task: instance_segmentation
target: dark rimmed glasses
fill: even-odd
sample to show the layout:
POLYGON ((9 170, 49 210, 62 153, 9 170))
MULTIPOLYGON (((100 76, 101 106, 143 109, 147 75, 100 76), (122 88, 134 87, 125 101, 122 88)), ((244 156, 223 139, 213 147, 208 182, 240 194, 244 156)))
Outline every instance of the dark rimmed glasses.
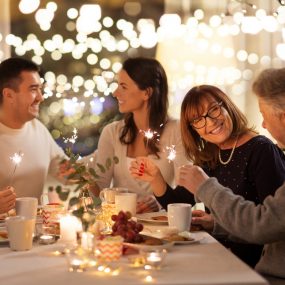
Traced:
POLYGON ((208 117, 212 119, 215 119, 220 116, 221 112, 222 102, 219 102, 211 107, 208 111, 206 115, 204 115, 192 120, 190 123, 190 125, 196 129, 200 129, 204 127, 205 127, 206 123, 206 118, 208 117))

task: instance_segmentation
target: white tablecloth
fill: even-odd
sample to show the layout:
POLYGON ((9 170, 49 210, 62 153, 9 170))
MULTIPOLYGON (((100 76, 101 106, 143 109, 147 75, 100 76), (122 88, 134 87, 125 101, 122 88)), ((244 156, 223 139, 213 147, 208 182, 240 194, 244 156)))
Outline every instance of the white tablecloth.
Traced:
MULTIPOLYGON (((24 252, 15 252, 11 251, 8 245, 0 247, 0 285, 47 285, 66 284, 71 285, 80 284, 84 285, 111 284, 123 285, 132 284, 147 284, 145 278, 147 274, 146 270, 130 268, 127 263, 127 258, 124 256, 120 262, 121 270, 118 276, 110 276, 94 270, 90 270, 82 273, 68 272, 65 256, 55 256, 51 254, 58 246, 57 244, 51 245, 35 245, 32 250, 24 252)), ((187 284, 242 284, 257 285, 268 284, 263 278, 238 259, 209 235, 205 232, 201 232, 197 235, 202 235, 203 239, 198 243, 189 245, 175 245, 168 254, 164 266, 159 270, 150 272, 153 279, 149 284, 166 284, 170 285, 187 284)))

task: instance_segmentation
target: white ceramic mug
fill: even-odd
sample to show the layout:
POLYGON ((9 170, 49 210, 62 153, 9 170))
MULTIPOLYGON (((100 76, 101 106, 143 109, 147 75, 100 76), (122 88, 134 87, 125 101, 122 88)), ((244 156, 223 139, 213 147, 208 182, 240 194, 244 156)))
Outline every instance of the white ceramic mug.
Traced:
POLYGON ((60 198, 59 197, 58 193, 54 190, 52 191, 48 191, 47 193, 43 193, 41 196, 41 205, 53 203, 57 203, 61 204, 62 202, 60 198), (48 201, 48 203, 43 203, 46 201, 48 201))
POLYGON ((36 218, 37 215, 38 199, 33 197, 23 197, 19 198, 16 198, 16 205, 15 207, 17 216, 32 217, 36 218))
POLYGON ((12 216, 6 218, 6 224, 8 233, 8 237, 10 246, 11 249, 17 251, 29 250, 32 248, 34 229, 35 231, 35 218, 19 216, 12 216))
POLYGON ((127 188, 119 187, 116 187, 112 188, 106 188, 102 189, 99 195, 99 197, 103 203, 104 202, 111 204, 114 204, 115 202, 115 195, 118 193, 127 193, 128 191, 128 189, 127 188))
POLYGON ((177 228, 179 232, 185 231, 189 231, 190 229, 192 215, 192 211, 191 210, 192 206, 191 204, 183 203, 176 203, 172 204, 168 204, 167 208, 168 214, 168 223, 170 227, 175 227, 177 228))
POLYGON ((115 196, 115 202, 116 210, 117 212, 121 211, 121 210, 125 212, 128 211, 134 216, 136 215, 137 197, 137 194, 135 193, 124 193, 120 192, 122 193, 117 193, 115 196))

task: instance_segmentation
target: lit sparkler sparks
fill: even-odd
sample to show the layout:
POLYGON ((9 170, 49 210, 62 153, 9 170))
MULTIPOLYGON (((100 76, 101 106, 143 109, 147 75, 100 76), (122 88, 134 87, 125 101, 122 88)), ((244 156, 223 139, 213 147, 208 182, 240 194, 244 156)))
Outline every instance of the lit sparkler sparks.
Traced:
POLYGON ((146 139, 146 147, 148 147, 148 144, 149 140, 153 139, 157 133, 156 131, 151 131, 153 130, 149 129, 145 131, 144 130, 140 130, 140 132, 143 132, 144 136, 146 139))
POLYGON ((167 160, 168 158, 169 162, 172 161, 176 158, 176 154, 175 145, 171 145, 173 146, 168 147, 170 146, 166 146, 166 150, 168 154, 167 156, 167 160))
POLYGON ((78 137, 77 134, 78 132, 76 128, 74 128, 73 131, 73 135, 69 138, 63 138, 64 142, 64 143, 68 143, 69 142, 73 144, 75 143, 78 137))
POLYGON ((20 151, 17 153, 16 153, 11 157, 10 158, 12 162, 13 162, 15 166, 10 179, 10 184, 8 185, 12 185, 13 179, 14 176, 18 165, 21 163, 23 155, 25 155, 20 151))
MULTIPOLYGON (((156 131, 151 131, 153 130, 149 129, 145 131, 143 130, 141 130, 139 131, 143 133, 145 138, 146 138, 146 146, 148 146, 149 139, 150 140, 151 140, 155 138, 156 138, 157 141, 159 141, 160 134, 156 131)), ((164 126, 162 125, 164 124, 160 124, 160 127, 164 126)))

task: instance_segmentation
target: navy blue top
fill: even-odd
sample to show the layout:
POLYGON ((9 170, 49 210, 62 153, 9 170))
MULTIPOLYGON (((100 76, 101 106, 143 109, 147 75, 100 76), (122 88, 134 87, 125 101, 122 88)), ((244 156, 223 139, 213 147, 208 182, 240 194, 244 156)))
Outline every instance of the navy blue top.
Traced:
MULTIPOLYGON (((285 180, 285 157, 282 151, 267 138, 264 136, 259 135, 254 137, 244 144, 236 148, 233 154, 231 161, 225 165, 221 164, 219 161, 214 170, 207 167, 202 168, 211 177, 216 177, 220 184, 231 189, 236 194, 242 196, 246 199, 254 202, 257 204, 262 203, 266 196, 270 195, 274 195, 276 189, 282 185, 285 180)), ((162 197, 156 197, 160 204, 166 209, 169 203, 188 203, 195 204, 194 196, 185 188, 181 186, 177 186, 174 190, 168 185, 166 192, 162 197)), ((260 257, 261 248, 258 249, 255 258, 253 252, 251 252, 251 248, 247 248, 245 254, 250 254, 249 259, 255 259, 246 261, 247 257, 239 256, 247 263, 253 267, 260 257)), ((231 148, 226 150, 221 150, 221 157, 222 161, 227 161, 232 150, 231 148)), ((230 248, 234 251, 231 244, 237 244, 228 241, 230 248)))

